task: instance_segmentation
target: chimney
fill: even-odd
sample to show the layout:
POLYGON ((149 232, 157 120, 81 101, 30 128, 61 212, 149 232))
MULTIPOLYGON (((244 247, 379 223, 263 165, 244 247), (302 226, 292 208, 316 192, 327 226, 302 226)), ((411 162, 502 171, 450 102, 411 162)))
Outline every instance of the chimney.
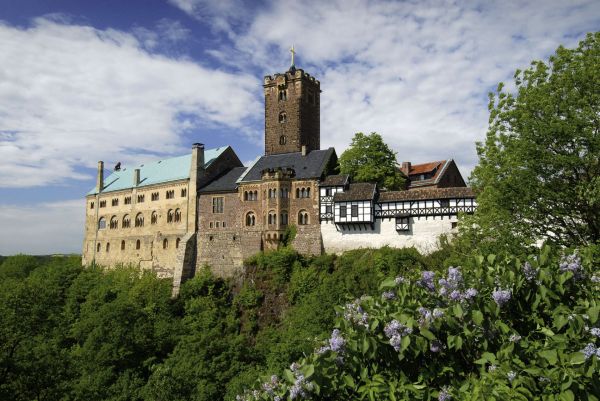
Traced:
POLYGON ((411 162, 402 162, 401 171, 408 177, 410 173, 411 166, 411 162))
POLYGON ((136 169, 134 170, 133 181, 133 186, 138 186, 140 182, 140 169, 136 169))
POLYGON ((204 148, 204 144, 200 143, 194 143, 192 146, 192 150, 193 156, 195 153, 198 168, 203 169, 204 169, 205 161, 204 148))
POLYGON ((307 154, 307 147, 306 145, 302 145, 301 150, 301 152, 302 156, 306 156, 307 154))
POLYGON ((97 180, 96 189, 97 187, 97 192, 101 192, 104 186, 104 165, 103 161, 98 161, 97 180))

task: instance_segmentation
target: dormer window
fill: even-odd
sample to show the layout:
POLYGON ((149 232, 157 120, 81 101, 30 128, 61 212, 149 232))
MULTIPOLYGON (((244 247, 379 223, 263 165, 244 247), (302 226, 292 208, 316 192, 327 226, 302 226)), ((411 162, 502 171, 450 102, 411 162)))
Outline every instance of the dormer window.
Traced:
POLYGON ((285 112, 281 112, 279 115, 279 123, 286 123, 287 121, 287 116, 285 112))

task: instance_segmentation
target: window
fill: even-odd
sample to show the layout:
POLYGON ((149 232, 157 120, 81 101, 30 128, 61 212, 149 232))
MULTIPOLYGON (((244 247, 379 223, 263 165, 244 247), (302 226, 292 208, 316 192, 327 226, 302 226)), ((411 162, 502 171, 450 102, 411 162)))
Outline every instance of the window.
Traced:
POLYGON ((287 121, 287 116, 285 112, 281 112, 279 115, 279 123, 286 123, 287 121))
POLYGON ((172 223, 174 219, 174 213, 172 209, 169 209, 167 213, 167 223, 172 223))
POLYGON ((159 192, 155 192, 151 194, 151 200, 154 201, 158 201, 159 199, 159 192))
POLYGON ((347 217, 347 207, 345 205, 341 205, 340 208, 340 217, 345 218, 347 217))
POLYGON ((298 224, 301 225, 305 225, 309 224, 309 217, 308 213, 304 210, 301 210, 298 215, 298 224))
POLYGON ((142 213, 138 213, 136 216, 135 221, 135 227, 143 227, 144 225, 144 218, 142 213))
POLYGON ((395 222, 397 231, 410 231, 410 226, 409 217, 397 217, 395 222))
POLYGON ((281 145, 285 145, 287 141, 287 139, 285 135, 281 135, 279 139, 279 144, 281 145))
POLYGON ((184 188, 182 189, 181 190, 181 197, 186 197, 187 195, 187 190, 188 189, 184 188))
POLYGON ((326 205, 325 210, 326 208, 326 213, 329 214, 333 213, 332 212, 332 205, 326 205))
POLYGON ((216 223, 215 221, 215 226, 216 228, 220 228, 220 223, 218 220, 216 223))
POLYGON ((99 203, 99 207, 102 208, 106 207, 106 200, 101 200, 99 203))
POLYGON ((277 194, 277 190, 275 189, 269 189, 268 192, 268 196, 270 199, 275 198, 276 198, 277 194))
POLYGON ((97 245, 97 252, 99 253, 101 249, 101 245, 99 242, 97 245))
POLYGON ((458 222, 452 222, 451 224, 451 228, 454 229, 458 227, 458 222))
POLYGON ((351 217, 358 217, 358 205, 351 205, 351 217))
POLYGON ((213 197, 212 200, 212 212, 215 213, 223 213, 224 211, 224 198, 222 197, 213 197))
POLYGON ((212 230, 213 226, 213 222, 210 222, 209 224, 209 228, 211 228, 212 230))
POLYGON ((176 239, 175 248, 178 249, 180 244, 181 239, 179 238, 176 239))
POLYGON ((104 217, 103 217, 99 219, 98 224, 98 228, 99 230, 107 228, 106 227, 106 221, 104 217))
POLYGON ((168 247, 168 239, 165 238, 163 241, 163 249, 167 249, 168 247))
POLYGON ((332 188, 326 188, 325 191, 325 195, 328 196, 332 196, 332 188))
POLYGON ((167 191, 166 192, 166 199, 173 199, 175 197, 175 193, 174 190, 169 190, 167 191))
POLYGON ((130 217, 127 215, 126 214, 123 218, 122 223, 122 228, 129 228, 130 226, 130 217))
POLYGON ((143 203, 145 199, 145 195, 143 194, 137 196, 137 203, 143 203))
POLYGON ((123 239, 121 242, 121 249, 122 251, 125 250, 125 242, 123 239))
POLYGON ((287 212, 283 212, 280 217, 280 221, 282 226, 286 226, 288 223, 288 214, 287 212))
POLYGON ((90 202, 90 209, 94 209, 94 202, 90 202))
POLYGON ((124 198, 124 204, 126 205, 130 205, 131 203, 131 196, 128 196, 124 198))
POLYGON ((118 227, 118 220, 116 216, 113 216, 110 221, 109 226, 110 229, 117 229, 118 227))
POLYGON ((226 228, 226 223, 224 220, 222 223, 222 227, 225 228, 226 228))
POLYGON ((268 224, 271 225, 276 225, 277 223, 277 215, 274 211, 270 211, 268 215, 268 224))
POLYGON ((153 225, 157 224, 158 220, 158 215, 154 210, 151 215, 151 225, 153 225))
POLYGON ((119 199, 118 198, 114 198, 111 200, 111 204, 114 208, 114 206, 118 206, 119 202, 119 199))
POLYGON ((110 250, 110 244, 108 241, 106 244, 106 252, 108 253, 110 250))
POLYGON ((181 220, 181 213, 180 209, 176 209, 174 215, 174 221, 176 222, 180 222, 181 220))
POLYGON ((304 188, 297 188, 296 191, 296 197, 299 198, 309 198, 310 196, 310 188, 306 188, 302 187, 304 188))
POLYGON ((287 99, 287 90, 283 89, 280 89, 279 92, 278 97, 279 101, 286 101, 287 99))
POLYGON ((141 246, 141 241, 138 239, 136 242, 136 250, 140 250, 141 246))
POLYGON ((256 223, 256 218, 254 213, 252 212, 250 212, 246 214, 246 226, 254 226, 256 223))
POLYGON ((440 207, 449 207, 449 199, 442 199, 444 200, 440 200, 440 207))

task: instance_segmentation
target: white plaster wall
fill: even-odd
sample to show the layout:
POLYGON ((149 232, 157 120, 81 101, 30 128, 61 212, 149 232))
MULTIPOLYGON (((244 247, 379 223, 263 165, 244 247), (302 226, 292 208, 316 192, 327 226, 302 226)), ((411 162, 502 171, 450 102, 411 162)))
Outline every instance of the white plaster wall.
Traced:
POLYGON ((427 217, 410 217, 410 231, 398 232, 395 228, 395 218, 376 219, 373 230, 367 225, 360 226, 362 231, 346 228, 342 229, 330 221, 321 222, 321 232, 325 253, 340 253, 348 250, 360 248, 376 248, 387 246, 398 248, 415 247, 422 253, 430 253, 438 249, 438 239, 441 234, 448 234, 453 232, 457 229, 452 229, 452 223, 458 221, 456 216, 431 216, 427 217))

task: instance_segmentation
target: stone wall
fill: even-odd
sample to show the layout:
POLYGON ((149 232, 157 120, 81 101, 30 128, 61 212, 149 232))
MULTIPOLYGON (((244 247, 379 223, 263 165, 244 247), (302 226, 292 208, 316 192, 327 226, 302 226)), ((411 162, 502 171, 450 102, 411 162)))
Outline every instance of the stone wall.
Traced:
POLYGON ((376 219, 373 229, 367 225, 353 225, 348 228, 337 227, 333 222, 322 222, 321 229, 324 251, 328 253, 339 253, 349 250, 360 248, 376 248, 387 246, 398 248, 415 247, 422 253, 430 253, 438 249, 440 235, 454 233, 453 223, 457 222, 457 216, 432 216, 428 217, 410 217, 410 231, 402 232, 396 231, 395 218, 376 219))

